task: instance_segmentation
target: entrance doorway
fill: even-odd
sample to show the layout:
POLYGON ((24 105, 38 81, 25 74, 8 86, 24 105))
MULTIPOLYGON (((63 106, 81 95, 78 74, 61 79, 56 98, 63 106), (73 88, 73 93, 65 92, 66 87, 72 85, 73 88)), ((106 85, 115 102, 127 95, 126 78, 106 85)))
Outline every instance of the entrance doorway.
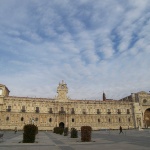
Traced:
POLYGON ((59 125, 59 127, 64 128, 65 126, 63 122, 60 122, 59 125))
POLYGON ((144 120, 145 126, 146 128, 150 127, 150 108, 149 108, 145 111, 144 116, 144 120))

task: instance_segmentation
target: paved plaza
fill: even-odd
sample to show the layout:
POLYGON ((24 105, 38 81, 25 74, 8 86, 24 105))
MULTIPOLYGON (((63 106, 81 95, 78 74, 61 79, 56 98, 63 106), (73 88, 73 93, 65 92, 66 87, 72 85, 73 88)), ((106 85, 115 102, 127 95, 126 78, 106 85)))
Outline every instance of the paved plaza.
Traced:
POLYGON ((92 141, 90 142, 81 142, 80 133, 79 131, 79 137, 74 139, 70 138, 70 135, 68 136, 59 135, 55 134, 50 131, 45 132, 43 131, 39 131, 38 135, 36 137, 36 142, 32 144, 22 143, 21 142, 23 138, 23 132, 21 131, 17 132, 15 135, 13 131, 1 131, 5 134, 3 139, 4 140, 0 139, 0 150, 150 150, 150 130, 147 129, 142 131, 136 130, 123 130, 124 134, 119 134, 119 131, 115 130, 107 131, 93 131, 92 134, 92 141))

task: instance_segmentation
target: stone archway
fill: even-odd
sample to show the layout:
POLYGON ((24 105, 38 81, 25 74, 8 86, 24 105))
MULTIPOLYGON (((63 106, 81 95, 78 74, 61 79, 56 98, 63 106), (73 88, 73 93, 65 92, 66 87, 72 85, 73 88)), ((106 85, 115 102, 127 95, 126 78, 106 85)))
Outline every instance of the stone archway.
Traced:
POLYGON ((66 125, 62 122, 60 122, 59 125, 59 127, 64 128, 65 126, 66 125))
POLYGON ((145 128, 146 128, 150 127, 150 108, 149 108, 145 110, 144 117, 145 128))

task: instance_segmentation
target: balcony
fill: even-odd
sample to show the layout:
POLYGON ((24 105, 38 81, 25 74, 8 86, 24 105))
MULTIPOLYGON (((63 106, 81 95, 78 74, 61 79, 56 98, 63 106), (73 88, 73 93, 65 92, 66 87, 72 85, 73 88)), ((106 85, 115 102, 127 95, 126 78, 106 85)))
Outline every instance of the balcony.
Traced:
POLYGON ((20 111, 25 113, 26 111, 27 110, 23 109, 20 111))
POLYGON ((53 114, 53 111, 49 111, 49 114, 53 114))
POLYGON ((111 114, 111 112, 107 112, 107 114, 111 114))
POLYGON ((66 112, 64 111, 59 111, 59 114, 66 114, 66 112))
POLYGON ((11 109, 6 109, 7 112, 11 112, 11 109))
POLYGON ((87 112, 83 112, 84 116, 86 113, 87 112))
POLYGON ((97 111, 97 114, 101 114, 101 112, 99 111, 97 111))
POLYGON ((36 113, 39 113, 39 110, 35 110, 36 113))
POLYGON ((117 112, 117 114, 121 114, 121 112, 117 112))

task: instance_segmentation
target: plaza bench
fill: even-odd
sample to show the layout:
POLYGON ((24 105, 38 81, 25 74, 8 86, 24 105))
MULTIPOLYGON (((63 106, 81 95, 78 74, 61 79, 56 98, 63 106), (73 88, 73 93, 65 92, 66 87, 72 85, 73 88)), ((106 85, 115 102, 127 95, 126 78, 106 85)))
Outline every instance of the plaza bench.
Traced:
POLYGON ((3 139, 3 135, 5 134, 0 134, 0 139, 4 140, 3 139))

